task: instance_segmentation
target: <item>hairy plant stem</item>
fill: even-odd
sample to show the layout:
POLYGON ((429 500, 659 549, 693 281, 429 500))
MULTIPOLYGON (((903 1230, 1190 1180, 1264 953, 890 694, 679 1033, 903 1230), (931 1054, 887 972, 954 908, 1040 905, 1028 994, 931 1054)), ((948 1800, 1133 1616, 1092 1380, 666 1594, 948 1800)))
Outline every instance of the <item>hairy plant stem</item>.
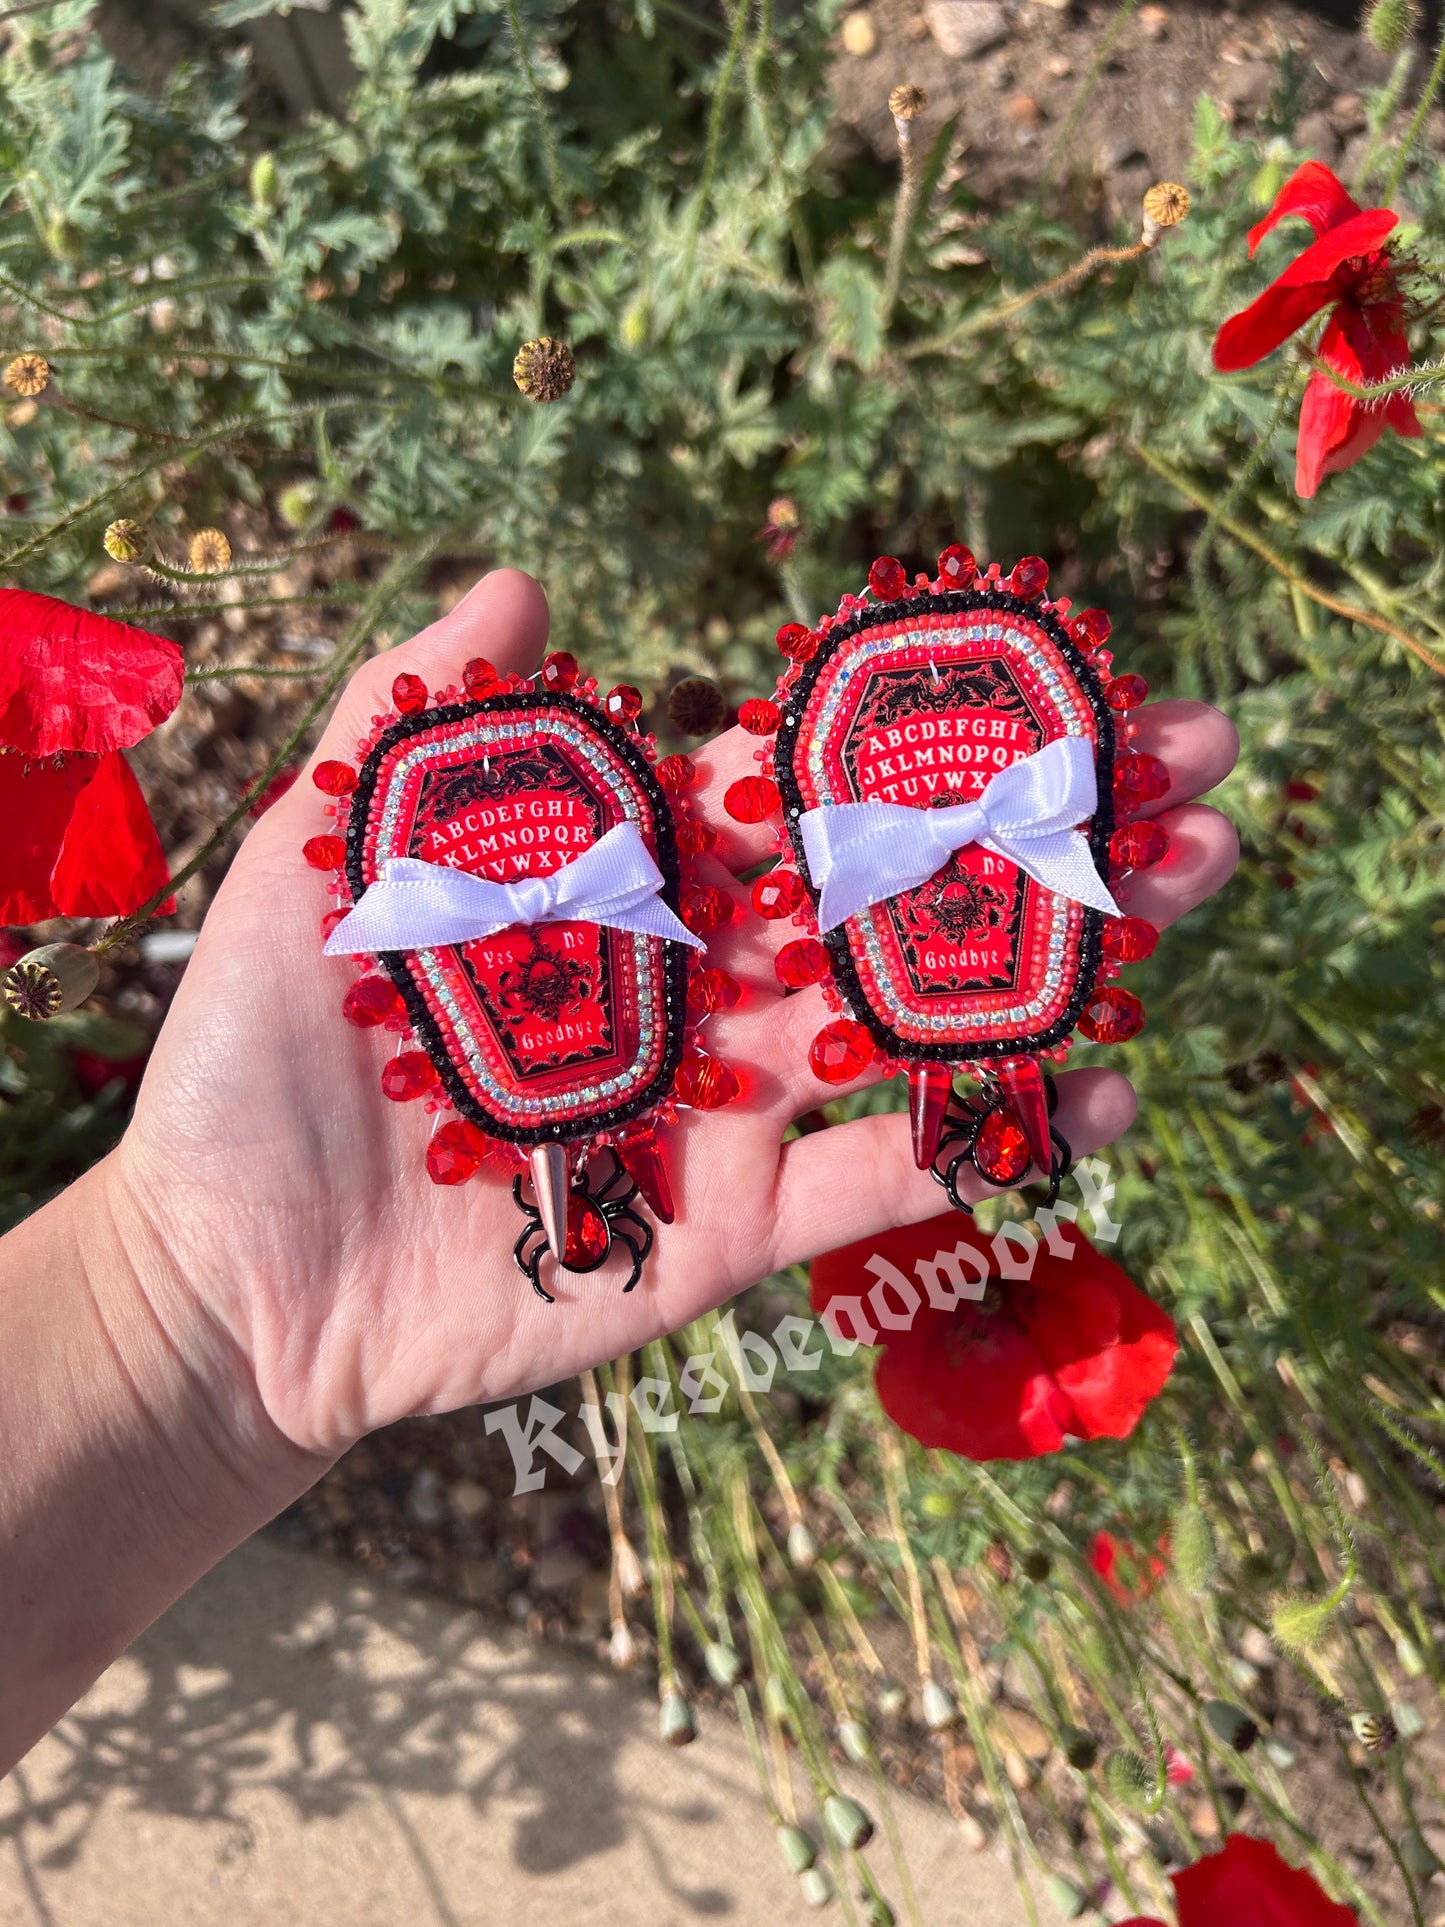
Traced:
POLYGON ((1059 168, 1070 147, 1073 137, 1107 63, 1129 19, 1140 4, 1140 0, 1122 0, 1113 20, 1101 40, 1074 101, 1054 143, 1042 184, 1045 193, 1053 186, 1059 168))
POLYGON ((1387 206, 1393 199, 1399 188, 1412 150, 1445 76, 1445 25, 1442 25, 1435 58, 1415 111, 1397 155, 1384 192, 1384 201, 1387 206))
POLYGON ((564 193, 555 135, 549 109, 534 70, 522 25, 516 0, 506 0, 506 14, 520 69, 530 98, 542 148, 549 199, 554 210, 560 214, 564 209, 564 193))

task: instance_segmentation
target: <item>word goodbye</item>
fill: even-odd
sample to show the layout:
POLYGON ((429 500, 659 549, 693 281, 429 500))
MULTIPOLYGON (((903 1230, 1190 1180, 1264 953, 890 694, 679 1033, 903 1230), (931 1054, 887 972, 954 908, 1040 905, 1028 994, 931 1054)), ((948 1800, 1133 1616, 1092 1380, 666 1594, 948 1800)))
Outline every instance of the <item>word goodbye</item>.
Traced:
MULTIPOLYGON (((781 1318, 769 1337, 750 1331, 738 1332, 732 1311, 714 1322, 715 1346, 688 1357, 678 1373, 678 1387, 692 1416, 719 1412, 734 1381, 751 1392, 770 1391, 780 1363, 788 1373, 817 1372, 826 1357, 821 1339, 836 1356, 845 1356, 894 1332, 908 1329, 923 1306, 948 1311, 961 1301, 982 1299, 989 1279, 1028 1280, 1041 1242, 1026 1225, 1005 1223, 987 1246, 966 1238, 914 1263, 912 1277, 878 1253, 866 1260, 863 1269, 876 1280, 866 1294, 835 1297, 817 1320, 790 1313, 781 1318)), ((520 1402, 487 1412, 484 1429, 504 1436, 514 1464, 514 1496, 543 1489, 548 1474, 543 1455, 575 1478, 587 1458, 558 1431, 570 1414, 534 1395, 523 1418, 520 1402)), ((615 1391, 606 1398, 606 1416, 597 1401, 585 1400, 578 1410, 604 1485, 620 1480, 625 1454, 629 1404, 646 1433, 672 1433, 679 1422, 671 1379, 645 1375, 636 1382, 628 1400, 615 1391)), ((1096 1158, 1079 1161, 1073 1171, 1097 1243, 1115 1243, 1121 1228, 1107 1213, 1115 1192, 1107 1162, 1096 1158)), ((1078 1248, 1060 1228, 1078 1219, 1080 1207, 1061 1199, 1051 1208, 1039 1209, 1033 1218, 1051 1255, 1071 1259, 1078 1248)))

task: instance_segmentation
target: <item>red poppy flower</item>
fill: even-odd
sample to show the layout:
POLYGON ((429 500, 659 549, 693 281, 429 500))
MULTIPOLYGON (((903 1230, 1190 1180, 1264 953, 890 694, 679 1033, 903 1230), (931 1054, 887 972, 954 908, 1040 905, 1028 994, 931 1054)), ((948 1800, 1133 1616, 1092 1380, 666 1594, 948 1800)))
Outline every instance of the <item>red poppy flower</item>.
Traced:
MULTIPOLYGON (((1229 1835, 1221 1852, 1203 1858, 1170 1877, 1175 1889, 1179 1927, 1359 1927, 1354 1911, 1329 1899, 1309 1872, 1289 1867, 1269 1841, 1237 1833, 1229 1835)), ((1163 1923, 1151 1917, 1135 1917, 1119 1927, 1163 1927, 1163 1923)))
POLYGON ((32 922, 57 915, 108 916, 128 914, 165 882, 168 871, 147 806, 122 752, 171 713, 180 697, 184 662, 176 644, 45 596, 6 588, 0 591, 0 817, 8 826, 0 866, 0 921, 32 922))
POLYGON ((796 503, 790 497, 777 497, 770 503, 766 520, 756 539, 765 544, 770 560, 781 561, 790 556, 796 546, 801 530, 801 516, 796 503))
MULTIPOLYGON (((1223 373, 1250 367, 1272 352, 1315 315, 1329 308, 1329 317, 1316 352, 1319 358, 1358 386, 1372 384, 1404 368, 1411 356, 1405 332, 1405 305, 1395 262, 1384 245, 1399 217, 1387 208, 1361 210, 1328 168, 1312 160, 1303 164, 1284 186, 1269 213, 1248 235, 1251 259, 1264 236, 1286 215, 1307 219, 1317 238, 1250 306, 1224 323, 1214 343, 1214 364, 1223 373)), ((1389 429, 1413 439, 1423 433, 1413 404, 1402 391, 1375 403, 1357 401, 1319 371, 1310 377, 1302 403, 1297 451, 1296 491, 1303 497, 1313 496, 1324 476, 1352 465, 1389 429)))
MULTIPOLYGON (((1164 1558, 1151 1554, 1145 1558, 1134 1546, 1117 1539, 1106 1530, 1095 1533, 1088 1556, 1089 1564, 1119 1604, 1129 1606, 1148 1596, 1167 1570, 1164 1558)), ((1168 1537, 1161 1537, 1158 1548, 1162 1554, 1168 1550, 1168 1537)))
POLYGON ((932 1220, 855 1243, 814 1260, 811 1302, 821 1312, 842 1295, 857 1297, 881 1335, 875 1386, 890 1419, 923 1443, 975 1459, 1026 1459, 1059 1449, 1068 1435, 1089 1439, 1127 1436, 1168 1377, 1178 1345, 1172 1320, 1081 1235, 1075 1234, 1066 1257, 1038 1247, 1028 1279, 1002 1279, 991 1245, 951 1211, 932 1220))

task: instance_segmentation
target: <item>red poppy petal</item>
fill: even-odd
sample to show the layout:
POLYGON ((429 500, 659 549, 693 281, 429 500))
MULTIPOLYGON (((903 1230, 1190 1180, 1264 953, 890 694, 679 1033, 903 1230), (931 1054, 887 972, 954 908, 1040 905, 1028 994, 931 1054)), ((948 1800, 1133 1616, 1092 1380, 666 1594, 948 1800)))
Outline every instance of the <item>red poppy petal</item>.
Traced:
POLYGON ((887 1416, 921 1443, 975 1459, 1024 1459, 1061 1448, 1064 1436, 1056 1391, 1026 1333, 1004 1313, 988 1314, 967 1305, 954 1314, 922 1309, 908 1331, 889 1335, 876 1370, 876 1388, 887 1416))
MULTIPOLYGON (((1080 1238, 1073 1260, 1054 1259, 1048 1275, 1058 1289, 1039 1292, 1037 1315, 1027 1322, 1036 1347, 1075 1414, 1070 1430, 1085 1438, 1125 1438, 1168 1379, 1179 1344, 1170 1315, 1136 1287, 1119 1266, 1080 1238)), ((1046 1275, 1035 1265, 1035 1284, 1046 1275)))
POLYGON ((14 589, 0 589, 0 743, 34 757, 49 757, 68 750, 100 754, 135 744, 173 711, 181 695, 184 661, 178 645, 139 629, 49 597, 14 589))
MULTIPOLYGON (((133 911, 166 882, 169 872, 145 799, 128 764, 118 751, 100 758, 96 772, 74 807, 51 878, 51 889, 60 914, 72 916, 119 916, 133 911)), ((156 914, 164 914, 174 907, 173 901, 156 914)))
POLYGON ((1214 367, 1228 373, 1252 365, 1277 348, 1306 321, 1336 297, 1332 277, 1344 261, 1376 251, 1399 220, 1390 210, 1367 210, 1326 233, 1303 252, 1249 307, 1227 320, 1218 332, 1213 349, 1214 367))
POLYGON ((63 762, 31 763, 16 753, 0 753, 0 820, 6 827, 0 846, 0 923, 27 924, 60 914, 52 896, 51 875, 78 797, 95 774, 96 758, 74 757, 63 762))
POLYGON ((1218 1927, 1225 1922, 1258 1922, 1260 1927, 1359 1927, 1354 1911, 1329 1899, 1309 1872, 1288 1866, 1271 1842, 1240 1833, 1229 1834, 1221 1852, 1207 1856, 1170 1877, 1175 1888, 1180 1927, 1218 1927))
POLYGON ((1249 232, 1248 249, 1251 259, 1262 240, 1282 218, 1293 215, 1306 219, 1319 236, 1360 212, 1358 206, 1329 168, 1316 161, 1307 161, 1301 165, 1284 185, 1269 213, 1249 232))
MULTIPOLYGON (((1361 309, 1342 305, 1336 309, 1320 341, 1319 357, 1360 385, 1377 383, 1408 368, 1411 358, 1409 343, 1404 331, 1402 311, 1395 303, 1371 303, 1361 309)), ((1399 390, 1374 404, 1358 404, 1382 412, 1389 427, 1406 438, 1418 438, 1424 432, 1409 394, 1399 390)))

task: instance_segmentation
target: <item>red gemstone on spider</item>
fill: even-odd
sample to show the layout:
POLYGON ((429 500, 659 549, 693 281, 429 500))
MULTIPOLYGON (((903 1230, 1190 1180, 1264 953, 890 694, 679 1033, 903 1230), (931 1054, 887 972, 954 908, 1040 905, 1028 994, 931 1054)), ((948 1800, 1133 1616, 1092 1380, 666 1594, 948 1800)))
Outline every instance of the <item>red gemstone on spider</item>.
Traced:
POLYGON ((473 1176, 485 1158, 488 1147, 487 1136, 469 1120, 456 1119, 443 1124, 435 1133, 427 1146, 426 1161, 428 1173, 434 1183, 441 1185, 455 1185, 464 1182, 473 1176))
POLYGON ((796 622, 782 625, 777 632, 776 639, 779 650, 795 662, 807 661, 815 652, 819 642, 817 636, 804 625, 796 622))
POLYGON ((972 1151, 972 1160, 979 1172, 988 1182, 998 1185, 1015 1185, 1023 1179, 1030 1167, 1032 1160, 1025 1131, 1009 1109, 1000 1106, 987 1114, 978 1130, 972 1151))
POLYGON ((655 765, 654 774, 664 789, 676 793, 691 787, 696 780, 696 767, 686 755, 675 753, 663 758, 655 765))
POLYGON ((463 683, 468 697, 474 700, 482 700, 498 691, 501 679, 493 664, 482 656, 468 660, 463 669, 463 683))
POLYGON ((718 844, 718 833, 713 828, 694 819, 689 818, 678 822, 676 833, 678 850, 687 855, 696 855, 710 851, 718 844))
POLYGON ((1048 585, 1049 571, 1047 562, 1039 556, 1030 556, 1022 559, 1013 570, 1006 585, 1010 592, 1021 597, 1031 599, 1041 594, 1048 585))
POLYGON ((330 760, 317 765, 313 773, 312 779, 316 787, 324 793, 333 797, 343 797, 356 788, 357 773, 350 765, 340 761, 330 760))
POLYGON ((704 936, 732 921, 737 911, 737 904, 728 892, 718 887, 704 885, 685 891, 682 898, 680 914, 684 924, 694 934, 704 936))
POLYGON ((770 778, 762 776, 740 778, 728 787, 723 798, 725 811, 737 821, 744 824, 756 824, 762 822, 781 807, 781 794, 775 782, 770 778))
POLYGON ((759 915, 768 920, 780 920, 796 913, 806 901, 806 888, 797 872, 786 869, 777 869, 755 881, 752 890, 752 905, 759 915))
POLYGON ((1126 1041, 1136 1035, 1143 1027, 1144 1011, 1140 1000, 1132 993, 1115 985, 1107 985, 1097 989, 1091 994, 1076 1025, 1081 1034, 1092 1041, 1111 1044, 1126 1041))
POLYGON ((781 720, 781 710, 777 704, 767 699, 750 699, 742 704, 738 713, 738 723, 746 732, 760 736, 767 736, 776 732, 781 720))
POLYGON ((1107 642, 1112 632, 1112 624, 1108 613, 1098 607, 1082 610, 1070 623, 1070 632, 1076 643, 1086 651, 1100 647, 1107 642))
POLYGON ((701 1052, 684 1060, 678 1068, 675 1083, 675 1094, 680 1103, 699 1110, 710 1110, 723 1107, 738 1095, 740 1087, 737 1077, 729 1067, 718 1059, 701 1052))
POLYGON ((395 983, 388 977, 370 975, 360 979, 349 988, 342 1002, 342 1014, 347 1021, 359 1028, 375 1028, 400 1012, 403 1003, 395 983))
POLYGON ((1102 928, 1101 941, 1105 956, 1116 962, 1127 964, 1145 960, 1153 953, 1157 945, 1159 932, 1153 924, 1142 918, 1127 916, 1107 919, 1102 928))
POLYGON ((786 989, 800 989, 821 981, 830 971, 830 956, 824 944, 816 938, 803 938, 786 943, 774 959, 775 974, 786 989))
POLYGON ((555 651, 545 657, 539 672, 539 680, 543 688, 550 693, 559 693, 569 691, 576 685, 579 675, 579 666, 574 655, 566 651, 555 651))
POLYGON ((1130 751, 1120 756, 1115 766, 1114 787, 1116 794, 1135 803, 1144 803, 1157 800, 1167 793, 1171 785, 1170 771, 1162 759, 1146 753, 1130 751))
POLYGON ((324 834, 309 838, 303 846, 302 853, 307 864, 316 869, 326 871, 339 869, 345 863, 346 847, 344 840, 336 835, 324 834))
POLYGON ((904 594, 908 585, 908 577, 899 559, 889 556, 876 558, 868 571, 868 586, 875 597, 882 602, 896 599, 904 594))
POLYGON ((562 1268, 580 1272, 597 1268, 605 1259, 611 1247, 611 1232, 603 1212, 581 1192, 574 1190, 569 1196, 562 1268))
POLYGON ((1170 842, 1167 832, 1155 822, 1136 822, 1116 830, 1111 837, 1109 847, 1111 861, 1121 870, 1141 870, 1157 864, 1169 850, 1170 842))
POLYGON ((976 559, 970 550, 958 544, 950 544, 938 556, 938 575, 945 588, 951 590, 971 588, 977 572, 976 559))
POLYGON ((687 989, 687 1004, 689 1011, 705 1016, 710 1015, 718 1010, 731 1008, 737 1004, 742 994, 741 984, 727 972, 709 967, 694 972, 689 981, 687 989))
POLYGON ((390 1099, 398 1102, 409 1101, 424 1095, 435 1087, 439 1081, 437 1069, 427 1054, 419 1050, 399 1053, 383 1067, 380 1080, 383 1093, 390 1099))
POLYGON ((628 685, 617 685, 609 692, 602 705, 605 713, 611 721, 620 723, 634 721, 641 711, 643 702, 640 690, 628 685))
POLYGON ((392 702, 397 711, 403 714, 413 714, 425 708, 428 700, 428 691, 425 682, 417 675, 404 671, 396 677, 392 686, 392 702))
POLYGON ((876 1053, 873 1039, 864 1025, 852 1019, 839 1019, 827 1025, 815 1035, 809 1048, 809 1062, 814 1073, 823 1083, 838 1084, 852 1082, 864 1072, 873 1061, 876 1053))
POLYGON ((1135 674, 1126 674, 1114 677, 1107 682, 1104 690, 1105 698, 1110 708, 1118 712, 1126 712, 1143 704, 1148 694, 1148 683, 1142 676, 1135 674))

